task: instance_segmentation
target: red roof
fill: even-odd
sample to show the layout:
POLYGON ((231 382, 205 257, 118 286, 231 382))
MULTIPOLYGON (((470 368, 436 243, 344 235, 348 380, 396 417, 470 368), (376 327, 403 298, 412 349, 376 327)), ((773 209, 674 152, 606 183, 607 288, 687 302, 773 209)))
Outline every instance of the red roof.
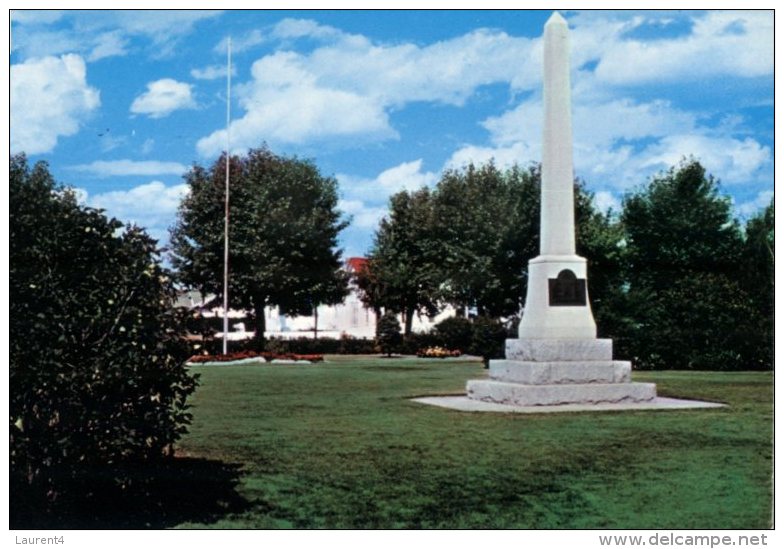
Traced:
POLYGON ((347 259, 346 263, 347 265, 347 270, 350 272, 359 272, 367 267, 368 262, 367 258, 361 257, 352 257, 347 259))

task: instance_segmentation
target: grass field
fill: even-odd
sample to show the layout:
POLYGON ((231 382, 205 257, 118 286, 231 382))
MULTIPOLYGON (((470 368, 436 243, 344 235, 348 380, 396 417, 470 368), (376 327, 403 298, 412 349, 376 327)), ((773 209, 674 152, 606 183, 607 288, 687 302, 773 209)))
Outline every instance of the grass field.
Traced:
POLYGON ((462 393, 466 380, 487 375, 479 363, 446 360, 382 359, 371 357, 328 357, 328 363, 313 365, 196 366, 191 369, 201 375, 201 385, 192 400, 194 420, 189 433, 178 445, 178 454, 198 469, 188 477, 191 494, 181 495, 186 504, 161 525, 168 527, 203 528, 767 528, 771 524, 773 385, 771 373, 665 372, 635 373, 635 381, 656 381, 661 395, 726 402, 729 408, 708 410, 524 415, 460 412, 413 403, 408 399, 416 395, 462 393))

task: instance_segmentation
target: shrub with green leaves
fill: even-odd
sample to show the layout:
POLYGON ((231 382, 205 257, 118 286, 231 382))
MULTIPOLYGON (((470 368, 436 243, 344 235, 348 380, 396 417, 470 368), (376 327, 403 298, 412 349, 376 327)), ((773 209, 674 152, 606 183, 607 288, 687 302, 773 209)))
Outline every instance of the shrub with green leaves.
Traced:
POLYGON ((124 228, 117 219, 108 219, 101 211, 79 205, 73 192, 57 185, 44 162, 30 168, 21 154, 10 160, 10 331, 9 335, 10 419, 10 466, 12 479, 55 497, 59 489, 93 466, 161 458, 184 431, 190 419, 185 399, 195 390, 196 381, 185 370, 186 351, 181 344, 180 319, 172 306, 176 294, 168 273, 159 263, 156 242, 138 227, 124 228))
POLYGON ((485 368, 489 367, 489 361, 492 359, 499 359, 504 357, 504 351, 505 341, 507 337, 507 331, 503 324, 497 319, 484 316, 480 316, 474 319, 472 326, 472 332, 471 345, 469 349, 471 353, 482 357, 485 368))
POLYGON ((468 351, 472 340, 473 330, 471 320, 458 316, 444 319, 433 327, 433 333, 437 340, 439 345, 443 346, 449 349, 458 349, 468 351))
POLYGON ((391 311, 387 311, 379 320, 377 324, 376 335, 376 341, 382 352, 387 354, 390 357, 392 353, 397 351, 402 341, 401 326, 397 316, 391 311))

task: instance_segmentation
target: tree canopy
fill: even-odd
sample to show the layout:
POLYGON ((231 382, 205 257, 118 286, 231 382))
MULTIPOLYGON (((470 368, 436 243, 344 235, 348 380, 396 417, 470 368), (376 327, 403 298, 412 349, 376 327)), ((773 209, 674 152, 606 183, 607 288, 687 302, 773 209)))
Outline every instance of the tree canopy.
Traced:
MULTIPOLYGON (((264 147, 250 151, 245 157, 230 157, 230 230, 229 291, 230 307, 255 311, 257 341, 262 341, 265 327, 263 310, 267 306, 278 306, 285 314, 309 314, 319 304, 340 302, 346 293, 346 278, 342 271, 341 251, 337 247, 338 233, 348 225, 337 208, 337 183, 334 178, 322 176, 312 162, 278 155, 264 147)), ((190 191, 179 208, 177 221, 171 232, 173 255, 172 261, 183 284, 219 296, 223 295, 223 271, 225 172, 227 158, 224 154, 208 169, 195 165, 185 177, 190 191)))
MULTIPOLYGON (((538 166, 500 170, 492 162, 481 166, 471 164, 460 170, 446 170, 434 190, 404 191, 390 198, 390 214, 381 221, 370 256, 369 269, 359 279, 367 303, 373 306, 390 308, 410 318, 409 312, 417 311, 432 314, 444 304, 449 304, 460 310, 475 309, 480 316, 498 317, 517 315, 522 306, 527 284, 527 262, 539 253, 539 235, 540 171, 538 166)), ((596 283, 591 282, 591 297, 600 303, 619 276, 618 242, 622 239, 616 224, 606 215, 594 210, 591 196, 580 182, 575 182, 578 251, 590 253, 592 269, 596 271, 596 283)))
POLYGON ((750 369, 765 368, 767 343, 758 338, 759 314, 742 282, 745 275, 741 259, 744 248, 744 239, 739 224, 732 216, 730 201, 719 193, 718 183, 697 160, 685 159, 681 164, 656 177, 649 184, 625 197, 622 218, 626 242, 626 301, 623 306, 630 320, 622 334, 624 345, 641 368, 720 369, 750 369))
POLYGON ((523 275, 527 261, 538 252, 538 229, 539 173, 536 167, 525 170, 515 167, 505 171, 499 170, 492 162, 478 167, 471 164, 460 170, 447 170, 438 182, 434 195, 433 214, 435 221, 433 236, 437 243, 440 276, 443 281, 442 294, 444 300, 460 309, 475 307, 480 315, 498 316, 518 314, 525 283, 523 275))
POLYGON ((358 284, 365 302, 377 309, 382 309, 403 314, 405 335, 410 335, 414 313, 435 314, 438 308, 437 304, 439 283, 438 268, 439 260, 432 235, 433 220, 432 197, 428 189, 424 188, 414 192, 403 191, 392 196, 389 203, 389 215, 382 220, 376 233, 367 268, 358 275, 358 284))
MULTIPOLYGON (((600 337, 615 338, 619 356, 632 358, 642 368, 769 368, 772 360, 773 294, 773 204, 747 222, 745 235, 732 213, 730 200, 719 192, 719 184, 696 160, 688 159, 626 195, 620 215, 598 211, 583 182, 575 180, 576 252, 587 259, 589 294, 600 337)), ((445 171, 435 188, 395 194, 390 201, 390 213, 379 225, 367 270, 359 279, 366 303, 404 313, 405 319, 415 310, 429 314, 449 303, 459 311, 475 309, 479 317, 496 318, 518 314, 526 292, 526 263, 539 253, 540 167, 499 169, 491 163, 445 171)))

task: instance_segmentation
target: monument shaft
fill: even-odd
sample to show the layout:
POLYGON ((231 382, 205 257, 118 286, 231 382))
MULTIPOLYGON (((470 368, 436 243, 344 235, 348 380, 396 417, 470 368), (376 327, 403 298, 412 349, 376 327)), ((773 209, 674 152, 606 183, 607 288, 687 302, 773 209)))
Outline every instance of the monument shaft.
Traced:
POLYGON ((546 23, 544 31, 544 84, 543 91, 544 111, 540 228, 540 255, 529 262, 526 302, 519 329, 520 339, 590 339, 596 337, 596 328, 587 294, 587 261, 575 254, 575 237, 569 45, 568 24, 556 11, 546 23))
POLYGON ((573 196, 573 174, 569 47, 568 27, 566 21, 556 13, 546 24, 544 32, 544 129, 543 133, 540 255, 575 255, 574 201, 573 196))

